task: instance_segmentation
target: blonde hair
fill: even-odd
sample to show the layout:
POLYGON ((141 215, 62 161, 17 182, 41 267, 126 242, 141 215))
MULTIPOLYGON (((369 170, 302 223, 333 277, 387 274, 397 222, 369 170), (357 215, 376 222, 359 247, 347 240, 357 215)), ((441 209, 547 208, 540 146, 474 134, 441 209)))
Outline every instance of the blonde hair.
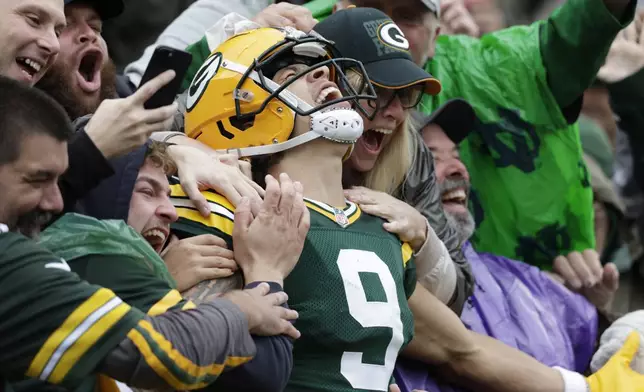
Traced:
POLYGON ((396 195, 400 192, 401 186, 404 182, 413 163, 416 139, 412 134, 413 130, 410 123, 409 114, 406 119, 397 127, 390 141, 380 154, 373 168, 365 174, 363 186, 370 189, 383 192, 392 195, 396 195))
POLYGON ((146 161, 148 159, 155 165, 163 170, 166 175, 173 175, 177 172, 177 168, 176 164, 167 151, 169 145, 165 143, 156 141, 151 141, 146 152, 145 157, 146 161))

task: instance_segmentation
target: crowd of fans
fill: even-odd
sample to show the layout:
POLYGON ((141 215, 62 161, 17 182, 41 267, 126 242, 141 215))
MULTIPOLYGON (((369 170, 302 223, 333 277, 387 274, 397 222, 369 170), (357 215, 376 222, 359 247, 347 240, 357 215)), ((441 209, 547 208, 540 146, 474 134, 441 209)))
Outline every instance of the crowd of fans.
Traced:
POLYGON ((585 0, 514 2, 483 0, 319 0, 304 1, 204 0, 155 3, 117 0, 0 0, 0 341, 0 391, 63 390, 382 391, 644 392, 644 290, 644 203, 643 140, 644 11, 635 0, 585 0), (193 59, 184 77, 170 69, 142 84, 153 53, 162 46, 186 51, 193 59), (154 108, 146 103, 175 78, 182 82, 173 104, 154 108), (164 31, 131 21, 136 13, 170 22, 164 31), (138 34, 159 37, 144 50, 140 41, 120 42, 138 34))

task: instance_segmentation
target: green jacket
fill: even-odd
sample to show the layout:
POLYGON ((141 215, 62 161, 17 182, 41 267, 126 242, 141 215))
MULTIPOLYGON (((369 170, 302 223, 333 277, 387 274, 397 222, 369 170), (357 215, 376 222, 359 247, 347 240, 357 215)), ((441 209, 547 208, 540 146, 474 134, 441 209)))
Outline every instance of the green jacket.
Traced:
POLYGON ((149 267, 157 277, 162 278, 172 288, 176 288, 176 283, 163 260, 142 236, 121 220, 100 220, 90 217, 73 213, 69 213, 59 219, 42 233, 40 239, 41 244, 55 254, 63 258, 70 263, 77 259, 92 255, 101 256, 121 256, 138 260, 149 267))

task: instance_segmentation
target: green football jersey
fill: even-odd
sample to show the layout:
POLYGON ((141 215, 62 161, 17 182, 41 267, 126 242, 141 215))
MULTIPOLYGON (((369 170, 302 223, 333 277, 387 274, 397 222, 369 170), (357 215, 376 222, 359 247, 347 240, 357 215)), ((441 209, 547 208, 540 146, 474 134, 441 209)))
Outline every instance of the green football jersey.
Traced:
POLYGON ((78 276, 70 271, 68 264, 62 259, 45 250, 33 241, 15 233, 0 233, 0 267, 2 303, 0 307, 0 376, 6 381, 16 381, 28 377, 64 386, 67 390, 77 387, 93 373, 106 355, 128 336, 143 318, 143 313, 126 304, 110 290, 91 285, 80 280, 78 276))
MULTIPOLYGON (((293 370, 286 391, 387 391, 398 354, 413 337, 413 317, 407 303, 416 285, 415 269, 411 248, 383 229, 381 219, 364 213, 354 204, 349 202, 343 210, 334 208, 323 203, 307 200, 311 216, 311 227, 299 262, 285 281, 285 291, 289 296, 289 306, 299 312, 299 318, 295 325, 303 334, 295 343, 293 370)), ((210 233, 221 237, 230 243, 234 219, 234 209, 222 196, 210 191, 201 192, 210 203, 212 214, 204 219, 192 205, 179 185, 172 185, 172 199, 180 218, 172 230, 181 237, 210 233)))

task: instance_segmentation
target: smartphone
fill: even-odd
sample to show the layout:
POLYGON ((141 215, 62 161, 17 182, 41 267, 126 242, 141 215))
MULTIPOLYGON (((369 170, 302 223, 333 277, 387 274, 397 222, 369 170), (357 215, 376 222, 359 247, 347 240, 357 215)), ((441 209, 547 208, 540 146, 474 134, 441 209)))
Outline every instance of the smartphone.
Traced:
POLYGON ((192 61, 192 54, 185 51, 164 46, 158 46, 155 50, 141 81, 140 86, 142 86, 150 80, 167 70, 173 69, 176 74, 175 78, 159 90, 149 99, 145 102, 144 107, 147 109, 154 109, 171 104, 180 92, 181 85, 187 71, 192 61))

